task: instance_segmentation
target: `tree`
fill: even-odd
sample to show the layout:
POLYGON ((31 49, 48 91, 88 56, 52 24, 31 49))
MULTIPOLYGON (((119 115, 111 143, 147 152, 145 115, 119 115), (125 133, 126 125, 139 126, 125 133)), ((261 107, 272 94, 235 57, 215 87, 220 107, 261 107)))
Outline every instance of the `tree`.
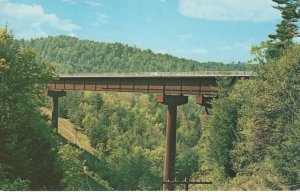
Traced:
POLYGON ((295 45, 286 49, 279 60, 270 60, 258 70, 258 77, 253 80, 251 87, 246 87, 252 94, 239 110, 240 116, 238 123, 239 136, 232 152, 233 166, 235 171, 241 176, 245 177, 246 180, 263 179, 255 185, 255 180, 252 184, 258 188, 259 183, 267 189, 277 190, 286 189, 290 190, 299 187, 299 173, 296 172, 298 165, 293 162, 299 161, 299 150, 295 148, 296 144, 296 138, 299 138, 298 123, 300 105, 299 101, 300 95, 299 85, 300 81, 299 75, 300 69, 300 45, 295 45), (272 176, 266 173, 267 170, 272 171, 272 176))
POLYGON ((269 36, 272 40, 274 42, 278 41, 278 40, 283 42, 288 41, 292 41, 293 38, 299 36, 298 28, 296 24, 295 23, 299 21, 300 15, 300 2, 296 0, 274 0, 272 1, 276 3, 279 4, 273 8, 280 10, 281 12, 282 19, 281 23, 276 25, 277 29, 276 30, 277 34, 270 34, 269 36))
POLYGON ((18 43, 13 40, 13 35, 5 28, 0 29, 0 128, 0 159, 1 171, 5 178, 6 183, 0 183, 1 188, 7 186, 7 183, 12 186, 26 186, 32 190, 50 189, 51 190, 59 189, 60 171, 57 169, 56 162, 57 151, 53 132, 46 120, 47 118, 41 114, 40 108, 43 104, 44 92, 44 83, 51 79, 53 75, 50 66, 45 63, 41 63, 37 62, 36 56, 30 49, 21 49, 18 43))
POLYGON ((59 152, 59 164, 63 171, 63 178, 61 181, 63 186, 65 190, 89 190, 88 182, 86 179, 87 176, 84 172, 84 166, 83 161, 80 160, 80 156, 83 152, 71 146, 67 144, 68 145, 61 146, 59 152))
POLYGON ((236 176, 236 173, 233 168, 231 152, 237 139, 237 129, 238 109, 240 106, 241 101, 231 97, 226 88, 232 86, 233 80, 227 77, 220 77, 218 80, 218 86, 220 90, 218 96, 211 101, 211 107, 208 119, 203 119, 202 123, 203 131, 200 142, 199 151, 199 170, 195 177, 199 180, 213 181, 213 184, 208 186, 199 186, 201 190, 224 190, 224 183, 228 180, 236 176))
POLYGON ((300 15, 300 2, 297 0, 274 0, 272 1, 276 3, 279 4, 273 8, 278 9, 281 13, 282 20, 281 23, 276 25, 276 34, 271 34, 270 33, 269 38, 271 38, 271 41, 269 41, 269 45, 267 53, 267 57, 270 58, 278 58, 281 50, 286 48, 293 43, 293 39, 296 37, 299 37, 298 26, 295 24, 299 21, 300 15))

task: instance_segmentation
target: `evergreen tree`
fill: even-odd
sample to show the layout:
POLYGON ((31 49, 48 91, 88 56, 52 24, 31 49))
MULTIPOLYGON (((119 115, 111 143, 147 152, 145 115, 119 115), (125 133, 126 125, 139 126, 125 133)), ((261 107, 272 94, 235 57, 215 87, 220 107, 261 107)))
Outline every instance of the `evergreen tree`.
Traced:
POLYGON ((274 0, 272 1, 276 3, 279 4, 273 8, 280 10, 281 14, 282 20, 279 24, 276 25, 276 34, 270 34, 269 37, 271 40, 268 48, 267 55, 268 58, 278 58, 281 50, 287 48, 291 43, 292 45, 294 37, 299 37, 299 35, 297 23, 299 22, 300 16, 300 2, 297 0, 274 0))

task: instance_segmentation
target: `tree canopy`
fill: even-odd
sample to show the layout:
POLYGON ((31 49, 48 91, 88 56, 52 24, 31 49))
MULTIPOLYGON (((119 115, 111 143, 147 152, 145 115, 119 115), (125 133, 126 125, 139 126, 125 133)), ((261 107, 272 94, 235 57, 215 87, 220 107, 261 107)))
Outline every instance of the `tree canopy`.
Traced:
POLYGON ((184 71, 205 71, 207 70, 216 71, 245 70, 245 64, 239 62, 239 63, 224 64, 219 62, 205 62, 201 63, 196 61, 179 58, 166 54, 154 53, 150 50, 143 50, 120 43, 106 43, 84 40, 80 40, 77 38, 65 36, 58 36, 56 37, 51 37, 35 39, 28 41, 20 41, 23 47, 27 47, 32 49, 40 55, 41 60, 46 60, 52 63, 56 68, 58 73, 81 73, 86 72, 90 73, 113 72, 153 72, 157 71, 161 72, 184 71))
POLYGON ((273 41, 265 42, 253 49, 256 54, 256 63, 251 66, 256 75, 248 80, 242 80, 238 81, 231 93, 227 95, 221 94, 212 104, 211 114, 205 126, 200 154, 199 172, 194 174, 195 178, 215 180, 214 185, 195 188, 199 189, 228 190, 294 190, 300 188, 300 169, 299 165, 300 155, 299 145, 300 131, 299 127, 300 107, 300 91, 299 87, 300 81, 300 45, 294 42, 293 38, 298 36, 298 28, 294 23, 299 22, 299 1, 279 0, 273 0, 279 5, 275 7, 281 11, 283 20, 277 27, 277 35, 270 35, 273 41))
POLYGON ((0 28, 0 129, 0 188, 6 190, 38 190, 45 189, 52 190, 59 189, 60 181, 60 172, 56 167, 56 155, 55 140, 52 133, 52 129, 50 128, 46 117, 41 114, 40 108, 43 102, 43 91, 44 83, 51 79, 53 74, 50 66, 45 63, 38 62, 35 53, 27 49, 21 49, 18 43, 13 40, 13 35, 5 28, 0 28))

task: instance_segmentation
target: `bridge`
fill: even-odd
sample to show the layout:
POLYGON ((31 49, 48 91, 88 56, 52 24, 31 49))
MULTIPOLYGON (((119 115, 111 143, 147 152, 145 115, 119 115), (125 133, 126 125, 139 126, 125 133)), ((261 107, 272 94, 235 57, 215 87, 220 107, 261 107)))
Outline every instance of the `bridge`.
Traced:
POLYGON ((204 95, 214 95, 218 92, 217 83, 217 77, 231 77, 233 81, 237 79, 250 77, 253 73, 244 71, 231 71, 227 72, 211 71, 207 71, 203 72, 157 72, 135 73, 113 73, 91 74, 75 74, 59 75, 58 79, 51 84, 48 84, 48 88, 54 90, 71 90, 94 91, 105 91, 128 92, 159 93, 168 94, 204 95))
POLYGON ((219 78, 229 78, 233 83, 237 80, 243 78, 248 78, 252 76, 252 72, 242 71, 204 71, 202 72, 154 72, 132 73, 121 73, 81 74, 62 74, 58 76, 56 80, 48 84, 47 85, 47 95, 52 97, 53 101, 52 116, 52 124, 57 130, 58 124, 58 98, 66 95, 66 91, 102 91, 125 92, 158 93, 157 102, 168 106, 166 138, 166 147, 164 169, 163 190, 175 190, 175 166, 176 144, 176 126, 177 106, 178 106, 188 103, 188 95, 196 95, 196 103, 205 106, 206 112, 209 105, 209 100, 220 91, 216 84, 219 78))

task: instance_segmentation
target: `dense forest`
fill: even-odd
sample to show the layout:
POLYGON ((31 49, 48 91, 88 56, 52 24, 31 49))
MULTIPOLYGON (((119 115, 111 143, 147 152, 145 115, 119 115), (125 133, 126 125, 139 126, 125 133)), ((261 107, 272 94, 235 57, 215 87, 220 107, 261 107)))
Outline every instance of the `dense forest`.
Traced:
POLYGON ((165 71, 169 72, 178 71, 220 71, 241 70, 245 70, 245 64, 241 63, 236 63, 227 64, 212 62, 208 62, 202 63, 191 60, 182 59, 166 54, 154 53, 150 50, 143 50, 119 43, 104 43, 85 40, 79 40, 78 38, 66 36, 58 36, 56 37, 51 37, 35 39, 28 41, 21 40, 20 42, 23 47, 28 47, 37 52, 41 60, 45 60, 52 63, 53 66, 57 69, 57 73, 78 73, 87 72, 91 73, 112 72, 161 72, 165 71))
MULTIPOLYGON (((166 54, 156 54, 149 50, 143 50, 118 43, 101 43, 64 36, 51 37, 28 40, 14 40, 11 32, 4 28, 0 32, 0 189, 7 190, 161 190, 164 158, 165 134, 167 107, 156 102, 154 94, 111 93, 107 92, 68 92, 66 97, 60 98, 59 109, 59 116, 68 119, 75 125, 77 130, 87 135, 96 152, 92 155, 73 145, 62 143, 51 127, 49 117, 42 112, 41 107, 50 107, 50 100, 44 96, 44 83, 52 80, 59 73, 81 73, 161 71, 201 71, 212 70, 225 71, 246 69, 245 63, 227 64, 211 62, 203 63, 179 58, 166 54)), ((251 49, 255 57, 248 65, 248 69, 254 71, 256 75, 249 79, 242 79, 235 84, 231 92, 227 92, 227 79, 219 79, 220 92, 212 104, 208 118, 201 107, 195 104, 194 98, 190 96, 188 104, 178 107, 176 167, 176 181, 182 181, 186 178, 197 181, 213 181, 212 185, 194 185, 190 190, 295 190, 300 188, 300 87, 300 45, 294 42, 294 38, 299 36, 297 24, 300 17, 298 1, 273 0, 282 14, 282 21, 276 27, 276 34, 269 35, 270 39, 251 49)), ((182 190, 184 186, 178 185, 176 190, 182 190)))

